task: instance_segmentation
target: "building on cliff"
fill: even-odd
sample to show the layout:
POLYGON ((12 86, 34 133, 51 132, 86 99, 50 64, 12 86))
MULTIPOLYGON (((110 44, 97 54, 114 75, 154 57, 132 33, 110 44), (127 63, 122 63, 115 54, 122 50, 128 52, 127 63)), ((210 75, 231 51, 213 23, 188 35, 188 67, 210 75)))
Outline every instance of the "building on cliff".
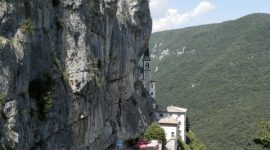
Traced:
POLYGON ((143 65, 140 68, 140 78, 143 82, 145 89, 147 89, 153 101, 153 107, 156 111, 156 118, 161 126, 164 130, 166 135, 167 142, 166 147, 171 150, 176 150, 178 145, 177 139, 179 139, 179 138, 184 142, 186 142, 186 119, 187 109, 174 106, 168 106, 167 108, 157 107, 156 106, 156 82, 151 80, 150 74, 151 72, 150 68, 150 64, 151 60, 150 57, 149 48, 144 54, 142 62, 143 65))
POLYGON ((178 145, 177 144, 177 140, 178 136, 176 135, 179 135, 178 124, 178 120, 170 117, 165 117, 167 118, 163 118, 158 121, 158 122, 163 129, 164 129, 167 141, 166 146, 167 149, 170 150, 176 150, 178 145))
POLYGON ((151 79, 150 72, 151 74, 150 65, 150 61, 151 63, 149 48, 144 54, 143 59, 143 63, 142 61, 143 65, 140 68, 140 80, 142 80, 144 85, 145 89, 148 89, 146 90, 150 92, 149 93, 152 99, 153 108, 156 109, 156 82, 152 80, 151 79))
POLYGON ((158 122, 165 131, 167 142, 166 146, 167 148, 172 150, 176 150, 177 146, 177 139, 181 138, 180 139, 185 143, 186 143, 186 122, 187 110, 186 108, 182 108, 171 105, 165 108, 159 107, 158 108, 156 111, 156 117, 159 121, 158 122))

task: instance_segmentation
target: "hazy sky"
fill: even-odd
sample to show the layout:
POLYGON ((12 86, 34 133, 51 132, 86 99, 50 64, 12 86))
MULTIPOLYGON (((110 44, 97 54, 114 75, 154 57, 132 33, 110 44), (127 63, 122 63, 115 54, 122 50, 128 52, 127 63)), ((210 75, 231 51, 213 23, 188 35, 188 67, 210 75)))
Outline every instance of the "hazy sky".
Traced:
POLYGON ((231 20, 250 14, 259 12, 262 13, 270 13, 270 0, 150 0, 150 5, 153 22, 153 32, 171 29, 181 28, 186 27, 204 24, 215 23, 222 22, 227 20, 231 20))

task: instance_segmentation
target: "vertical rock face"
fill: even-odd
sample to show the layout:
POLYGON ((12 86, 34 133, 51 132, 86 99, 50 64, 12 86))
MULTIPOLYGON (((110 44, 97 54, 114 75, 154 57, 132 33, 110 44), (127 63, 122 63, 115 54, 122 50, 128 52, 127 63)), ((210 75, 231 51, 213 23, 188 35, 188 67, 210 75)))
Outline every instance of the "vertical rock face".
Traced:
POLYGON ((152 120, 154 115, 148 95, 139 80, 138 67, 138 62, 142 54, 147 50, 152 24, 147 0, 0 0, 0 109, 1 113, 0 120, 0 149, 16 148, 20 150, 31 149, 83 149, 96 150, 115 149, 115 142, 117 138, 130 139, 138 137, 152 120))

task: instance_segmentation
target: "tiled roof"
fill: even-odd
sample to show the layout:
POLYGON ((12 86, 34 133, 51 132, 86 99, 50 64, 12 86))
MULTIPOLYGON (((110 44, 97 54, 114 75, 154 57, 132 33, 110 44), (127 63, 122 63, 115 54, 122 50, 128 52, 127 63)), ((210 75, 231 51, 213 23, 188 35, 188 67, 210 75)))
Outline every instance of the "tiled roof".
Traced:
POLYGON ((172 106, 168 106, 167 108, 167 112, 177 112, 175 113, 180 112, 187 112, 187 109, 186 108, 182 108, 171 105, 172 106))
POLYGON ((159 124, 173 124, 177 125, 178 124, 178 120, 174 119, 170 117, 165 117, 167 118, 163 118, 158 121, 159 124))
POLYGON ((186 108, 182 108, 171 105, 171 106, 166 107, 158 106, 157 108, 157 112, 165 112, 174 113, 185 112, 183 113, 187 112, 187 109, 186 108))

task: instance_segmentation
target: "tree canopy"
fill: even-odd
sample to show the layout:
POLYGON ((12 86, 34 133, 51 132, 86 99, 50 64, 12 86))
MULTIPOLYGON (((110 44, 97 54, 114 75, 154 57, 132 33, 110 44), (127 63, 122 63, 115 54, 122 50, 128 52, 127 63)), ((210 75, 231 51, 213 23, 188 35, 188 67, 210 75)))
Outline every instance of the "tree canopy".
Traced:
POLYGON ((266 148, 270 148, 270 121, 262 121, 258 123, 258 129, 257 136, 254 140, 255 143, 258 144, 259 144, 266 148))
POLYGON ((157 123, 152 123, 147 129, 145 132, 144 137, 145 138, 149 140, 159 140, 163 142, 166 142, 166 138, 164 129, 160 127, 161 126, 157 123))

